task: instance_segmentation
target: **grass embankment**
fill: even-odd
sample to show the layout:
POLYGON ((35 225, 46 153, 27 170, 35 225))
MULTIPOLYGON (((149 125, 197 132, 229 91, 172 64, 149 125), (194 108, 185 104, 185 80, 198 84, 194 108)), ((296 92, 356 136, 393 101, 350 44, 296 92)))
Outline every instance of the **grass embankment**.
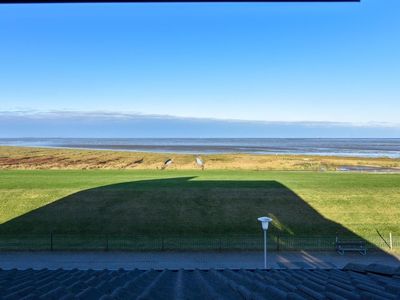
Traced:
MULTIPOLYGON (((153 170, 160 169, 166 159, 173 158, 175 162, 167 168, 174 170, 178 169, 187 170, 199 169, 194 160, 194 155, 155 153, 147 153, 89 150, 63 149, 35 148, 15 147, 0 146, 0 169, 146 169, 153 170)), ((400 169, 400 159, 380 158, 331 157, 319 156, 289 155, 261 155, 239 154, 222 154, 218 155, 203 155, 206 170, 304 170, 317 171, 326 170, 333 171, 343 166, 364 166, 400 169)))
POLYGON ((275 220, 270 233, 273 235, 279 233, 298 236, 311 235, 334 235, 338 231, 342 234, 354 233, 362 237, 377 235, 377 231, 386 236, 390 230, 395 235, 400 235, 400 174, 383 174, 296 172, 247 171, 195 171, 97 170, 1 170, 0 175, 0 232, 17 233, 47 233, 51 231, 63 233, 119 233, 153 235, 166 234, 184 234, 196 236, 211 236, 215 234, 260 233, 260 228, 256 218, 262 215, 269 215, 275 220))

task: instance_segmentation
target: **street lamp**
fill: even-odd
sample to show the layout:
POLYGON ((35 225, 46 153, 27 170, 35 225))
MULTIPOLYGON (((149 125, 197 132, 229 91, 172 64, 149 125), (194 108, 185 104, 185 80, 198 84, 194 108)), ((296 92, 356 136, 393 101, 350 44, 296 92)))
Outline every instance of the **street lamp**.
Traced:
POLYGON ((269 225, 269 224, 272 220, 271 218, 267 217, 261 217, 257 220, 261 222, 262 228, 264 232, 264 269, 268 268, 267 267, 267 232, 269 225))

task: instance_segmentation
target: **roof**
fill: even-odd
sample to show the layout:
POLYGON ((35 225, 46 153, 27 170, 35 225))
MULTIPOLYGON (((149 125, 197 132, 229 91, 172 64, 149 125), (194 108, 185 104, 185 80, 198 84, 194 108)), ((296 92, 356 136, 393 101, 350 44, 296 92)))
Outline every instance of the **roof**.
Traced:
POLYGON ((271 299, 394 299, 400 295, 400 269, 379 265, 363 265, 349 264, 343 269, 304 269, 236 270, 225 269, 221 270, 131 270, 65 270, 61 269, 53 270, 44 269, 40 270, 0 270, 0 299, 132 299, 271 299))

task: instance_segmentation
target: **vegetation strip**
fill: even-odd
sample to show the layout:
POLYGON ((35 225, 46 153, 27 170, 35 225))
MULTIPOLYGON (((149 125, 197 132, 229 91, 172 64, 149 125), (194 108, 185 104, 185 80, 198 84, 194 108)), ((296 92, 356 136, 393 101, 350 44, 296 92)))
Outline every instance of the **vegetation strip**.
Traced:
MULTIPOLYGON (((167 169, 198 170, 203 168, 196 161, 196 155, 163 153, 147 153, 100 150, 90 150, 39 148, 19 147, 0 146, 0 169, 144 169, 155 170, 164 168, 164 162, 172 158, 174 162, 167 166, 167 169)), ((293 155, 265 155, 243 154, 213 154, 201 156, 205 170, 215 169, 222 170, 295 170, 318 171, 338 171, 343 170, 366 171, 400 172, 400 159, 321 156, 293 155)))

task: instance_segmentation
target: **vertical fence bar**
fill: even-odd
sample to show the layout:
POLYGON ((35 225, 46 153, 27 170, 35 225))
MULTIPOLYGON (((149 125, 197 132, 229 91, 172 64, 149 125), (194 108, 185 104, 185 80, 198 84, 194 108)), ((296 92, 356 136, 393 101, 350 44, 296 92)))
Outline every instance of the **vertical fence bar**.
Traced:
POLYGON ((50 235, 50 251, 53 251, 53 232, 51 232, 50 235))
POLYGON ((161 240, 161 250, 164 251, 164 238, 162 235, 161 240))
POLYGON ((280 251, 280 236, 278 233, 277 238, 277 251, 280 251))
POLYGON ((106 240, 106 244, 105 251, 108 251, 109 249, 109 237, 107 233, 105 236, 106 240))

